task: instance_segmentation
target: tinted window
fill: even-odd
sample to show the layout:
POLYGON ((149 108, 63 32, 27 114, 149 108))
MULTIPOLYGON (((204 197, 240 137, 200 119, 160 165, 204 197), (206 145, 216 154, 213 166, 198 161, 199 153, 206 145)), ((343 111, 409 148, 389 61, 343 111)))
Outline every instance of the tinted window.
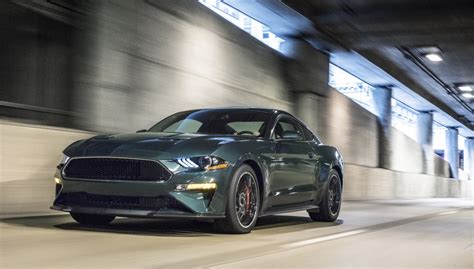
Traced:
POLYGON ((289 131, 296 132, 301 136, 303 136, 302 133, 300 126, 298 122, 288 117, 283 117, 276 123, 273 134, 273 138, 280 139, 282 138, 285 131, 289 131))
POLYGON ((312 140, 316 139, 313 133, 309 130, 303 126, 302 129, 303 127, 303 132, 306 140, 312 140))
POLYGON ((192 119, 184 119, 173 123, 163 130, 163 132, 171 132, 188 133, 192 133, 197 132, 202 125, 202 122, 197 121, 192 119))
POLYGON ((271 113, 266 111, 247 109, 248 110, 238 109, 217 109, 215 110, 208 110, 190 111, 177 113, 165 119, 154 126, 148 131, 153 132, 167 132, 190 133, 222 134, 233 135, 245 135, 261 137, 263 136, 270 117, 271 113))

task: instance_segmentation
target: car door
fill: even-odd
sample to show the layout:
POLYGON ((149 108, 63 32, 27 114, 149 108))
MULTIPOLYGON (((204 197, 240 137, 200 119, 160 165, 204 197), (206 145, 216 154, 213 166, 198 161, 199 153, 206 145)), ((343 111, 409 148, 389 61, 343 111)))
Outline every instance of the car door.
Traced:
POLYGON ((275 122, 271 139, 274 144, 273 172, 270 176, 269 187, 270 191, 269 198, 269 206, 275 206, 288 205, 302 203, 314 199, 315 193, 316 170, 314 149, 310 143, 306 140, 302 127, 299 122, 287 115, 281 115, 275 122))

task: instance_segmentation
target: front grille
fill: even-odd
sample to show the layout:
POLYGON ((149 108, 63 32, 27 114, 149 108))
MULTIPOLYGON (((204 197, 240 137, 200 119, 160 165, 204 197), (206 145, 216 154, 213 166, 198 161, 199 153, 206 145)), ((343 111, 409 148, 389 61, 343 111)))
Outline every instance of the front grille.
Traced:
POLYGON ((92 194, 84 192, 72 192, 68 193, 62 193, 58 198, 55 203, 56 204, 68 206, 74 206, 98 208, 119 209, 151 210, 156 211, 170 209, 189 212, 189 210, 174 198, 165 196, 155 197, 120 196, 112 195, 104 195, 92 194))
POLYGON ((172 176, 170 172, 158 162, 150 160, 131 159, 121 158, 79 158, 70 160, 64 169, 64 175, 66 178, 85 179, 108 180, 137 181, 163 181, 167 180, 172 176))

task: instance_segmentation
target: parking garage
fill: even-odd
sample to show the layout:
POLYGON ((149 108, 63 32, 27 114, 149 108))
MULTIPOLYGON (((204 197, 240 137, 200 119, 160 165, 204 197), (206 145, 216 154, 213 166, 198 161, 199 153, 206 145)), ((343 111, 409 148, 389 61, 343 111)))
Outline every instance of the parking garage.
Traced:
POLYGON ((474 5, 469 1, 299 1, 188 0, 168 1, 153 0, 115 1, 12 0, 0 3, 2 44, 0 65, 2 85, 0 96, 1 163, 0 172, 0 265, 4 268, 31 267, 61 268, 76 267, 141 267, 186 268, 190 267, 261 268, 356 267, 473 268, 472 207, 474 168, 474 73, 472 69, 474 62, 474 5), (77 224, 66 214, 50 210, 55 196, 54 172, 65 147, 77 140, 86 139, 98 134, 132 133, 149 128, 162 119, 178 111, 214 107, 261 107, 288 111, 307 125, 323 143, 337 147, 344 159, 344 179, 343 202, 339 219, 332 223, 312 222, 304 211, 260 217, 252 233, 244 235, 221 234, 212 231, 212 221, 119 218, 107 226, 94 227, 77 224))

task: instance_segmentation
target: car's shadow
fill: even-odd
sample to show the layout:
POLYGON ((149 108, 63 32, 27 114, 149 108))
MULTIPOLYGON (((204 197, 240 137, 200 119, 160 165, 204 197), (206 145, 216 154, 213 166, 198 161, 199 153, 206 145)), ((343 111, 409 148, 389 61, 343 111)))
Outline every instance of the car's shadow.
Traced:
MULTIPOLYGON (((70 217, 65 214, 60 216, 54 216, 6 219, 0 221, 12 225, 16 225, 35 228, 95 232, 155 236, 177 236, 194 237, 220 235, 213 228, 213 223, 209 221, 182 220, 180 219, 145 219, 119 218, 110 224, 100 226, 96 225, 92 226, 80 224, 72 221, 70 217)), ((278 233, 299 231, 309 229, 329 227, 342 224, 343 220, 339 220, 333 223, 315 222, 307 217, 287 215, 273 215, 259 218, 254 230, 259 233, 278 233)))

